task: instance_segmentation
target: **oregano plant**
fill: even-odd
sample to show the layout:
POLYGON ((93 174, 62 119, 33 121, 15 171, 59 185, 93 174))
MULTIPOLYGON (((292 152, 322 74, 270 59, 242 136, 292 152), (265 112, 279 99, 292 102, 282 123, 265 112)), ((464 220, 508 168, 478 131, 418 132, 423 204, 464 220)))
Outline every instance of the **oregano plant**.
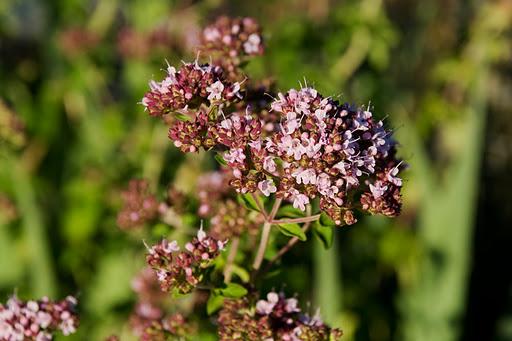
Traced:
MULTIPOLYGON (((214 327, 220 340, 340 340, 343 330, 323 323, 320 313, 283 289, 267 291, 262 290, 270 272, 279 269, 281 257, 300 243, 308 243, 313 235, 328 249, 332 246, 336 231, 342 226, 355 224, 362 214, 378 214, 394 218, 400 213, 402 181, 398 174, 406 167, 396 154, 397 143, 383 121, 375 118, 370 107, 350 105, 321 94, 305 82, 297 89, 278 91, 274 81, 253 79, 244 69, 252 58, 264 54, 264 42, 260 27, 254 19, 222 17, 204 29, 196 60, 178 65, 166 65, 164 79, 149 81, 149 89, 140 102, 149 116, 167 126, 170 142, 183 153, 201 153, 216 163, 215 169, 200 174, 194 191, 185 192, 173 185, 154 190, 147 179, 132 179, 122 194, 123 206, 117 217, 117 225, 125 231, 138 231, 143 226, 152 226, 151 233, 144 237, 147 266, 133 279, 132 288, 137 298, 129 323, 134 334, 142 340, 200 340, 205 323, 214 327)), ((51 340, 54 333, 72 334, 77 328, 76 298, 70 297, 58 303, 47 300, 22 302, 14 296, 6 305, 0 305, 0 340, 51 340)), ((120 340, 115 334, 107 340, 120 340)))
MULTIPOLYGON (((280 258, 299 242, 306 242, 313 232, 328 249, 332 244, 334 231, 340 226, 356 224, 358 215, 366 213, 394 217, 400 213, 402 181, 398 175, 404 164, 396 157, 396 142, 383 122, 374 118, 370 107, 357 107, 323 95, 307 84, 284 92, 276 92, 274 84, 251 78, 243 69, 251 58, 264 52, 263 38, 258 24, 251 18, 232 19, 223 17, 204 30, 197 60, 177 66, 168 65, 164 79, 150 82, 150 89, 144 96, 141 103, 150 116, 160 118, 169 128, 169 140, 184 153, 207 153, 218 162, 218 170, 200 176, 195 199, 171 189, 166 203, 157 206, 151 197, 140 192, 127 202, 129 221, 138 223, 157 212, 163 218, 169 215, 169 210, 178 215, 187 214, 187 202, 198 201, 196 215, 202 220, 197 235, 184 245, 164 239, 148 248, 147 263, 153 270, 162 290, 175 295, 192 294, 196 291, 206 291, 207 297, 205 307, 208 314, 217 314, 218 337, 222 340, 338 340, 342 334, 341 330, 327 326, 317 314, 304 313, 295 297, 287 298, 284 292, 259 292, 259 286, 266 273, 276 267, 280 258), (289 239, 284 245, 273 245, 274 254, 267 253, 272 234, 282 234, 289 239)), ((157 329, 165 335, 175 335, 162 321, 157 329)), ((148 323, 142 334, 155 332, 154 324, 148 323)))

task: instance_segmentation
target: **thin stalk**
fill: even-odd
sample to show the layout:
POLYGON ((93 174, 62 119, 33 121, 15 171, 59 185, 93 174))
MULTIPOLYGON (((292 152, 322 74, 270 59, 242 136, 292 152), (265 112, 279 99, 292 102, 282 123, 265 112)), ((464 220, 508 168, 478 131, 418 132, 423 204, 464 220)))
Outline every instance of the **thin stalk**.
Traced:
POLYGON ((251 193, 252 196, 256 203, 258 207, 258 208, 265 218, 265 220, 268 220, 268 215, 265 209, 259 199, 258 195, 254 194, 256 193, 251 193))
POLYGON ((342 307, 342 297, 343 289, 340 270, 340 253, 338 249, 338 243, 335 237, 332 247, 327 251, 319 241, 315 240, 313 246, 314 292, 314 296, 316 304, 320 309, 322 313, 322 318, 329 323, 335 324, 342 307))
POLYGON ((224 281, 226 284, 230 283, 232 275, 234 261, 239 247, 239 241, 240 243, 239 237, 235 237, 232 241, 229 253, 227 259, 225 268, 224 273, 224 281))
POLYGON ((24 237, 29 251, 30 259, 30 279, 31 293, 35 296, 48 296, 53 297, 57 291, 56 287, 55 272, 52 260, 48 238, 44 223, 42 212, 37 202, 35 189, 31 180, 31 174, 28 174, 23 164, 7 159, 11 162, 12 170, 11 174, 18 206, 23 213, 22 219, 22 223, 24 231, 24 237))
POLYGON ((159 177, 161 176, 162 169, 164 164, 164 152, 167 147, 168 141, 167 136, 160 126, 158 124, 152 128, 152 137, 150 150, 144 164, 143 169, 143 174, 144 178, 149 180, 151 188, 155 190, 157 186, 159 177))
POLYGON ((264 224, 259 246, 253 265, 253 269, 258 270, 259 269, 263 260, 269 238, 273 219, 277 213, 278 210, 281 204, 282 199, 277 198, 275 201, 270 214, 264 224))
POLYGON ((319 219, 321 215, 322 214, 318 214, 316 215, 303 217, 301 218, 292 218, 288 219, 272 220, 272 224, 276 224, 295 223, 303 223, 315 221, 319 219))

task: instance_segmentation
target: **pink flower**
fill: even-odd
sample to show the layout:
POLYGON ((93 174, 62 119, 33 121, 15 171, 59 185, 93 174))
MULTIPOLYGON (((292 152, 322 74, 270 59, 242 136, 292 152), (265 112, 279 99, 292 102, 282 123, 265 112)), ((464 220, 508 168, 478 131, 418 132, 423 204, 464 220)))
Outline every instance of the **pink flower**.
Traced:
POLYGON ((226 162, 231 163, 243 163, 246 157, 243 150, 240 148, 235 148, 237 149, 232 149, 224 154, 224 158, 226 162))
POLYGON ((209 27, 205 29, 203 33, 206 41, 214 41, 219 39, 221 35, 218 29, 216 28, 211 28, 209 27))
POLYGON ((263 168, 267 171, 271 173, 275 172, 276 170, 276 164, 273 157, 272 156, 268 156, 264 158, 263 163, 263 168))
POLYGON ((203 229, 202 227, 198 230, 197 235, 197 237, 200 242, 201 242, 206 238, 206 234, 203 229))
POLYGON ((222 97, 222 93, 224 89, 224 85, 221 81, 216 81, 216 82, 207 87, 206 90, 209 94, 207 98, 209 100, 220 100, 222 97))
POLYGON ((272 180, 263 180, 258 183, 258 187, 262 193, 266 196, 268 196, 272 193, 274 193, 278 190, 277 189, 272 180))
POLYGON ((300 312, 300 308, 298 308, 298 300, 295 298, 290 298, 286 300, 286 304, 285 309, 288 313, 300 312))
POLYGON ((179 251, 179 247, 177 241, 171 241, 170 243, 166 240, 164 238, 163 242, 162 240, 163 250, 168 253, 179 251))
POLYGON ((393 168, 387 173, 387 177, 386 177, 389 182, 392 183, 397 186, 400 187, 402 186, 402 179, 396 176, 398 175, 399 170, 398 166, 397 166, 393 168))
POLYGON ((286 116, 285 128, 284 130, 286 134, 291 134, 299 127, 299 123, 296 117, 296 113, 294 112, 288 112, 286 116))
POLYGON ((297 183, 300 184, 302 183, 306 185, 307 184, 316 184, 317 179, 315 171, 312 169, 308 169, 304 170, 301 168, 296 169, 292 174, 295 178, 297 183))
POLYGON ((389 186, 380 186, 382 185, 378 182, 377 181, 375 185, 370 184, 369 187, 372 194, 375 199, 377 199, 384 195, 388 187, 389 186))
POLYGON ((305 211, 305 205, 309 204, 309 199, 306 195, 302 194, 297 190, 293 188, 291 188, 288 193, 290 194, 290 199, 291 199, 293 203, 293 207, 305 211))
POLYGON ((272 311, 274 307, 278 302, 279 300, 279 296, 276 292, 271 292, 267 294, 267 300, 259 300, 256 305, 256 310, 259 314, 264 315, 269 315, 272 311))
POLYGON ((244 51, 248 54, 256 54, 259 52, 260 42, 261 44, 261 39, 259 35, 255 33, 254 33, 249 36, 247 41, 244 44, 244 51))

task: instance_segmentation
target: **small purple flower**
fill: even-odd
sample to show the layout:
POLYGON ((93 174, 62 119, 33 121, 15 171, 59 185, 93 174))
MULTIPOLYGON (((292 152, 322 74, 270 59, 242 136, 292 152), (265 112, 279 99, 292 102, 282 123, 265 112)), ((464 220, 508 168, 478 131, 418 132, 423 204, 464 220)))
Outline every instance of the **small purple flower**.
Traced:
POLYGON ((274 193, 278 190, 277 189, 272 180, 263 180, 258 183, 258 187, 262 193, 266 196, 268 196, 272 193, 274 193))

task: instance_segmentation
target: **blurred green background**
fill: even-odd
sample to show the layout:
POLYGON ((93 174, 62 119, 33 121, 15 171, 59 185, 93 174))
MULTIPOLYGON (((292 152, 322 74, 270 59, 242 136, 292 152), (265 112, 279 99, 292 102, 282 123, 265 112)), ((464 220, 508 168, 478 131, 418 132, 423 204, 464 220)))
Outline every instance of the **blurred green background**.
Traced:
POLYGON ((134 300, 129 281, 144 262, 141 238, 121 232, 114 221, 120 203, 119 192, 132 177, 145 177, 162 186, 171 181, 183 188, 189 187, 187 174, 201 171, 196 157, 186 158, 167 142, 165 127, 149 117, 138 104, 152 76, 160 79, 165 58, 170 62, 194 58, 193 49, 202 26, 220 15, 253 16, 263 24, 267 53, 250 64, 247 70, 255 77, 273 77, 280 91, 296 86, 305 78, 323 93, 362 105, 371 102, 378 116, 385 117, 401 143, 400 154, 411 165, 405 174, 403 215, 394 220, 370 216, 354 226, 337 230, 335 248, 325 251, 312 242, 284 257, 286 288, 319 306, 327 321, 345 330, 345 340, 512 340, 512 198, 512 1, 440 0, 286 0, 282 1, 44 0, 2 0, 0 8, 0 302, 16 291, 22 297, 79 295, 82 327, 70 340, 99 340, 113 333, 121 333, 134 300))

